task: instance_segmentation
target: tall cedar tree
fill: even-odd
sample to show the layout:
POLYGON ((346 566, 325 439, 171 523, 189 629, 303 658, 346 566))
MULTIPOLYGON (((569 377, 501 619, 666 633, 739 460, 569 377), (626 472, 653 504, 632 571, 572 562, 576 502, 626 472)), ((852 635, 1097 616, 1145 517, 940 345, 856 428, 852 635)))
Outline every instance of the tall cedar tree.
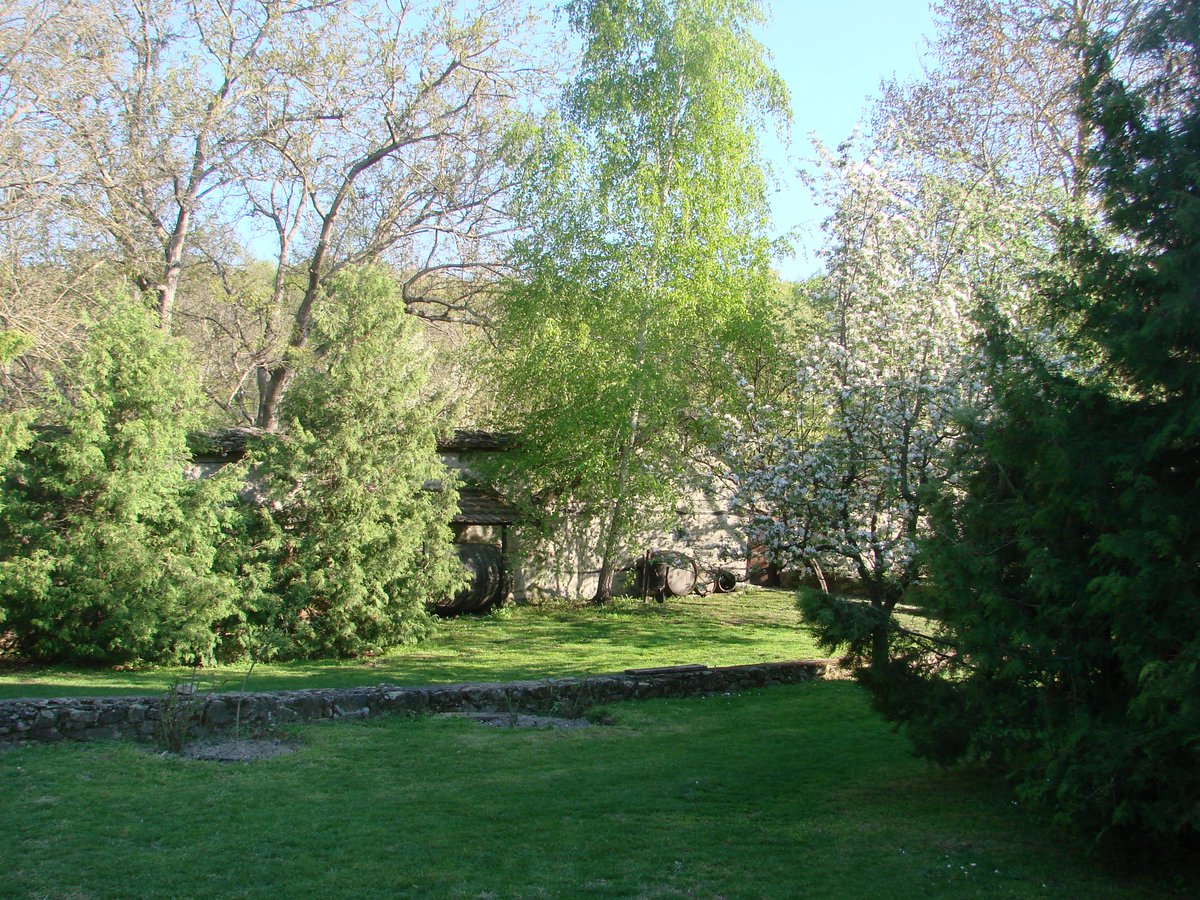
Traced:
POLYGON ((1107 228, 1065 227, 1064 250, 1073 274, 1047 283, 1044 300, 1075 328, 1076 349, 1097 363, 1087 372, 1037 356, 995 322, 989 337, 997 409, 963 446, 961 490, 947 490, 935 515, 933 609, 954 649, 946 658, 902 658, 866 678, 887 715, 904 724, 920 752, 945 760, 966 756, 995 761, 1012 773, 1024 798, 1042 801, 1090 835, 1190 842, 1200 837, 1200 507, 1200 199, 1200 6, 1183 1, 1160 5, 1147 20, 1141 51, 1161 77, 1131 87, 1112 76, 1102 46, 1091 53, 1082 111, 1097 133, 1093 173, 1107 228))
POLYGON ((88 326, 86 345, 50 394, 45 416, 55 427, 40 429, 25 452, 18 419, 4 422, 4 469, 0 485, 0 604, 19 653, 37 660, 108 663, 142 661, 187 662, 212 656, 218 640, 215 626, 236 609, 240 588, 229 542, 238 472, 231 470, 215 478, 189 482, 183 477, 190 458, 184 436, 199 424, 201 400, 198 378, 182 341, 165 335, 148 309, 124 299, 103 304, 102 317, 88 326))
POLYGON ((429 623, 426 603, 442 600, 462 584, 462 568, 453 549, 450 521, 456 509, 457 491, 435 448, 441 405, 426 390, 430 361, 414 317, 407 313, 396 282, 383 270, 359 267, 338 273, 314 326, 312 355, 296 359, 298 375, 281 408, 289 424, 287 435, 268 435, 258 452, 257 487, 267 502, 262 505, 273 582, 261 595, 260 608, 246 611, 250 624, 281 636, 289 654, 304 656, 356 656, 421 637, 429 623))

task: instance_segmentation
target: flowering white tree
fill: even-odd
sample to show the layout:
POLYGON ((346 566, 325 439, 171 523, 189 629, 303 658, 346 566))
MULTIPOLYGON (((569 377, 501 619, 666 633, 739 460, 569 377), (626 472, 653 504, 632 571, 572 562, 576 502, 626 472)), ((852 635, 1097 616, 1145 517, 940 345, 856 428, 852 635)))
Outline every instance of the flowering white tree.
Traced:
POLYGON ((963 413, 980 410, 986 398, 976 364, 976 325, 971 313, 984 296, 1000 289, 1010 298, 1034 248, 1023 246, 1030 231, 1017 203, 944 176, 906 166, 904 153, 864 161, 828 156, 828 188, 834 195, 827 276, 820 299, 825 321, 801 358, 787 403, 770 407, 749 396, 747 421, 738 422, 737 504, 749 517, 749 542, 766 548, 768 558, 782 567, 811 569, 825 585, 829 574, 857 580, 869 604, 838 602, 826 592, 809 603, 820 634, 830 646, 847 641, 854 652, 885 660, 895 606, 917 579, 930 484, 944 477, 963 413))

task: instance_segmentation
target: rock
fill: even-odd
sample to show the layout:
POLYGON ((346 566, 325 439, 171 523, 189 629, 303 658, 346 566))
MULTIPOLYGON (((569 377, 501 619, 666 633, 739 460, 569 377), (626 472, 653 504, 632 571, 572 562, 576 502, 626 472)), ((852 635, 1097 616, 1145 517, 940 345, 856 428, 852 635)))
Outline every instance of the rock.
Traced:
POLYGON ((67 711, 66 721, 61 723, 63 727, 74 729, 80 729, 95 725, 99 717, 98 712, 94 710, 82 709, 71 709, 67 711))
POLYGON ((56 724, 57 720, 57 716, 55 712, 49 709, 40 709, 37 713, 32 725, 33 730, 50 728, 56 724))
POLYGON ((222 699, 212 699, 205 706, 202 716, 202 722, 207 726, 214 729, 219 729, 234 722, 236 715, 236 705, 231 709, 222 699))
MULTIPOLYGON (((629 674, 524 681, 507 684, 484 683, 412 687, 381 686, 377 688, 331 689, 241 695, 235 692, 207 696, 201 714, 188 725, 190 735, 232 730, 239 696, 243 698, 241 723, 258 728, 269 727, 278 722, 311 721, 330 718, 365 717, 384 712, 472 712, 495 722, 515 717, 528 720, 525 727, 540 727, 538 714, 553 709, 574 709, 643 697, 677 697, 736 691, 771 684, 794 683, 824 677, 830 661, 813 660, 713 668, 697 665, 635 670, 629 674)), ((152 737, 163 710, 160 696, 95 700, 0 700, 0 741, 62 739, 64 730, 73 738, 97 738, 132 732, 143 738, 152 737)), ((189 701, 201 706, 199 698, 189 701)))

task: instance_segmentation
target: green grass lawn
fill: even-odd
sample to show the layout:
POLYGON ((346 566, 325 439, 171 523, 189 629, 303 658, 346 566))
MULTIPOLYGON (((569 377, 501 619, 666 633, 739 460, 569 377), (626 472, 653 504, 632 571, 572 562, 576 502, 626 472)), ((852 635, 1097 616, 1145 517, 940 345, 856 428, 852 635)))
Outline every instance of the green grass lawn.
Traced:
MULTIPOLYGON (((256 690, 507 680, 612 672, 635 667, 696 663, 723 665, 823 656, 802 627, 792 594, 779 591, 754 591, 698 597, 672 598, 664 605, 621 599, 602 607, 572 603, 511 607, 498 614, 441 620, 432 638, 367 660, 306 662, 256 666, 248 688, 256 690)), ((0 666, 0 698, 161 693, 177 678, 186 678, 190 670, 159 668, 126 671, 0 666)), ((201 670, 202 687, 214 691, 239 689, 246 665, 201 670)))
MULTIPOLYGON (((824 682, 700 699, 619 704, 607 709, 616 724, 573 732, 489 729, 460 719, 396 717, 300 727, 287 734, 300 748, 291 756, 234 764, 182 759, 127 742, 33 746, 0 751, 0 897, 828 897, 1187 897, 1200 872, 1123 875, 1019 807, 998 780, 968 769, 944 772, 911 757, 905 742, 872 712, 862 691, 852 682, 824 682)), ((372 660, 264 666, 254 672, 251 689, 534 678, 680 663, 734 664, 822 655, 802 630, 791 594, 764 591, 652 604, 624 600, 602 608, 556 604, 443 621, 432 640, 372 660)), ((164 691, 181 670, 79 671, 11 667, 0 675, 0 697, 164 691)), ((204 689, 237 688, 245 668, 205 670, 204 689)))
POLYGON ((301 748, 291 755, 250 763, 215 763, 164 756, 129 743, 33 746, 0 752, 0 895, 19 897, 571 897, 880 898, 1040 897, 1073 898, 1187 896, 1197 873, 1120 874, 1023 811, 997 781, 967 769, 944 772, 912 758, 903 742, 872 712, 859 686, 848 682, 822 682, 700 699, 638 702, 611 706, 615 725, 572 731, 494 729, 457 719, 398 717, 307 726, 292 733, 301 748))

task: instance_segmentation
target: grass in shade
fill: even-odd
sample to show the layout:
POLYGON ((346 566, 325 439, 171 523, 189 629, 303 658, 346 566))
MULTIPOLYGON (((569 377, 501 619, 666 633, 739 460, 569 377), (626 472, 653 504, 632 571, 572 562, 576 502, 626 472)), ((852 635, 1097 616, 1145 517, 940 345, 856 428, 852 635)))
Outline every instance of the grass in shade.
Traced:
POLYGON ((297 753, 249 763, 215 763, 162 755, 128 743, 34 746, 0 752, 0 895, 26 897, 636 897, 813 898, 1122 897, 1186 896, 1197 872, 1122 874, 1024 812, 996 780, 969 770, 941 771, 913 758, 851 682, 824 682, 746 692, 741 695, 612 705, 612 726, 566 731, 486 728, 460 719, 396 717, 308 726, 293 731, 297 753))
MULTIPOLYGON (((628 668, 681 664, 729 665, 824 656, 802 628, 793 594, 780 591, 756 590, 702 597, 670 598, 664 605, 622 599, 603 606, 563 603, 510 607, 496 614, 440 620, 431 639, 368 659, 259 664, 248 686, 253 690, 513 680, 614 672, 628 668)), ((192 670, 181 668, 150 668, 126 670, 18 666, 0 666, 0 698, 163 693, 176 679, 188 679, 192 670)), ((239 690, 247 666, 243 664, 200 669, 201 686, 207 691, 239 690)))

